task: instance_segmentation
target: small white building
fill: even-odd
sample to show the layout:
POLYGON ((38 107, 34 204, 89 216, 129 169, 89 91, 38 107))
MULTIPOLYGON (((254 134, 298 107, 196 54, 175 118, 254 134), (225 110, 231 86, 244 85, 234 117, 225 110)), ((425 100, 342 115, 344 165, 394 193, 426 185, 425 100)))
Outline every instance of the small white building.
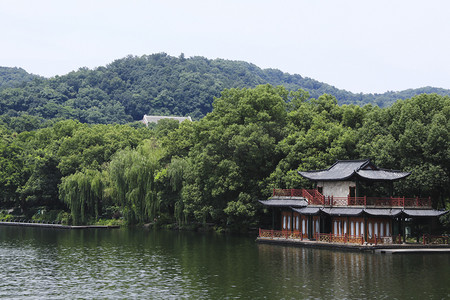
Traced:
POLYGON ((165 119, 171 119, 176 120, 181 123, 182 122, 186 120, 193 122, 190 116, 186 117, 167 116, 152 116, 144 115, 142 122, 143 122, 147 127, 149 123, 158 123, 160 120, 165 119))

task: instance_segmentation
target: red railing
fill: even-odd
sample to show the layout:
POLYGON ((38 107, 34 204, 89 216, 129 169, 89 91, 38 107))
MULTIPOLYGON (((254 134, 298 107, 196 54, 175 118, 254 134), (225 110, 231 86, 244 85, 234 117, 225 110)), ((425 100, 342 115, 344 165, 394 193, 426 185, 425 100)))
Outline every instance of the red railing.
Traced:
MULTIPOLYGON (((351 235, 347 234, 341 235, 322 233, 315 233, 313 236, 315 240, 319 242, 353 244, 364 244, 365 240, 364 235, 351 235)), ((269 230, 259 229, 259 238, 272 239, 290 239, 301 240, 308 239, 308 234, 303 234, 299 231, 275 230, 269 230)), ((374 234, 373 236, 367 237, 367 242, 371 244, 403 244, 403 239, 401 235, 390 237, 381 237, 374 234)), ((423 235, 420 241, 424 244, 441 244, 450 245, 450 236, 439 236, 423 235)))
POLYGON ((425 244, 447 244, 448 246, 450 239, 449 241, 449 236, 435 236, 429 235, 425 234, 427 235, 423 235, 422 239, 422 243, 425 244))
POLYGON ((273 197, 303 197, 308 200, 309 204, 316 205, 343 206, 365 206, 388 207, 422 207, 431 208, 431 198, 421 198, 417 197, 413 198, 397 197, 344 197, 324 196, 315 189, 273 189, 273 197))
POLYGON ((303 196, 302 193, 303 190, 299 189, 273 189, 273 196, 284 197, 301 197, 303 196))
POLYGON ((267 238, 272 239, 276 238, 280 239, 298 239, 302 240, 306 238, 308 238, 307 234, 304 234, 298 231, 290 231, 282 230, 284 231, 274 230, 269 230, 259 229, 259 237, 262 238, 267 238))
POLYGON ((322 242, 334 243, 355 244, 364 244, 364 237, 363 235, 359 236, 350 235, 346 234, 342 235, 329 234, 321 233, 317 233, 314 235, 316 240, 322 242))
POLYGON ((307 199, 309 203, 309 204, 322 205, 324 204, 324 196, 314 189, 273 189, 273 197, 303 197, 307 199))
POLYGON ((325 198, 318 190, 314 189, 308 189, 310 190, 303 189, 303 198, 304 196, 307 200, 308 199, 309 204, 318 205, 324 205, 324 200, 325 198))
MULTIPOLYGON (((341 243, 360 244, 364 244, 364 236, 351 236, 347 234, 343 235, 339 235, 320 233, 315 233, 314 238, 316 241, 334 243, 341 243)), ((302 233, 298 231, 289 231, 269 230, 259 229, 259 238, 270 239, 294 239, 299 240, 308 239, 308 235, 302 233)))

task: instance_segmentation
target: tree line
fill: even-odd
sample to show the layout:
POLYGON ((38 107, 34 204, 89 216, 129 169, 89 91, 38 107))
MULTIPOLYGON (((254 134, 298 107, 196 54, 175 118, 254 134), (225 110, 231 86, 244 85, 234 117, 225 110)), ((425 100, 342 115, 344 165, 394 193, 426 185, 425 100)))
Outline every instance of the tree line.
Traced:
POLYGON ((93 223, 108 219, 117 219, 130 224, 156 222, 181 225, 212 223, 221 228, 239 229, 257 226, 263 214, 263 209, 257 200, 269 198, 272 188, 294 188, 309 187, 311 183, 297 175, 297 170, 312 170, 326 168, 337 159, 352 159, 371 158, 379 167, 411 171, 412 175, 394 186, 396 195, 431 197, 435 208, 448 208, 450 199, 449 177, 450 167, 450 97, 433 94, 424 94, 405 100, 398 101, 390 107, 382 108, 372 105, 338 105, 336 97, 326 94, 313 98, 304 90, 290 91, 282 86, 261 85, 251 89, 245 88, 225 89, 214 102, 212 112, 196 122, 165 120, 148 128, 139 123, 120 125, 85 124, 74 120, 56 121, 36 130, 18 132, 6 123, 0 126, 0 205, 4 210, 14 208, 30 218, 43 218, 44 212, 54 212, 52 218, 75 224, 93 223))
POLYGON ((253 88, 261 84, 281 85, 291 91, 302 89, 308 92, 312 98, 317 98, 324 94, 334 95, 340 105, 347 104, 356 104, 362 106, 369 103, 382 107, 391 106, 397 99, 406 99, 422 93, 436 93, 449 96, 450 91, 429 87, 399 92, 388 92, 381 94, 357 94, 342 90, 310 78, 281 72, 275 69, 262 69, 247 62, 218 59, 211 60, 201 57, 173 57, 161 52, 154 55, 130 56, 116 60, 106 66, 93 69, 82 68, 62 76, 56 76, 49 79, 28 74, 22 69, 0 67, 0 114, 2 119, 29 119, 27 129, 45 127, 48 120, 76 119, 83 123, 96 124, 123 124, 142 119, 143 115, 169 115, 184 116, 189 115, 198 120, 211 111, 214 98, 219 97, 224 89, 237 88, 253 88))

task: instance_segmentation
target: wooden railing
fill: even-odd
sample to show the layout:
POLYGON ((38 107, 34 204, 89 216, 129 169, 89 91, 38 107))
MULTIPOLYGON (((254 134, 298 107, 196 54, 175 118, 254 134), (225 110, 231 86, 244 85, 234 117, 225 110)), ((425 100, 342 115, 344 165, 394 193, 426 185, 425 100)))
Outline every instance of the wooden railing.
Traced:
MULTIPOLYGON (((313 236, 315 240, 319 242, 332 243, 355 244, 359 244, 363 245, 365 241, 364 235, 349 235, 347 234, 341 235, 322 233, 315 233, 313 236)), ((289 231, 269 230, 259 229, 259 238, 273 239, 300 240, 308 239, 308 235, 297 231, 289 231)), ((374 245, 383 244, 403 244, 403 238, 401 235, 385 237, 380 237, 375 234, 372 236, 367 238, 367 242, 374 245)), ((450 236, 441 236, 423 235, 420 240, 424 244, 439 244, 450 245, 450 236)))
POLYGON ((323 205, 324 203, 324 196, 314 189, 273 189, 273 197, 303 197, 307 199, 309 203, 310 204, 319 205, 323 205))
POLYGON ((323 196, 318 190, 314 189, 273 189, 273 197, 303 197, 308 200, 309 205, 345 206, 364 206, 387 207, 418 207, 431 208, 431 198, 421 198, 417 197, 413 198, 399 197, 349 197, 351 196, 345 197, 323 196))
POLYGON ((321 233, 317 233, 316 232, 315 237, 316 240, 321 242, 338 243, 360 244, 364 244, 364 236, 354 236, 346 234, 342 235, 329 234, 321 233))
POLYGON ((307 234, 304 234, 298 231, 288 231, 282 230, 284 231, 274 230, 269 230, 259 229, 259 237, 262 238, 268 238, 272 239, 276 238, 280 239, 295 239, 304 240, 302 239, 308 238, 307 234))
MULTIPOLYGON (((339 235, 320 233, 313 234, 316 241, 332 243, 339 243, 360 244, 364 244, 364 236, 351 236, 346 234, 344 235, 339 235)), ((274 239, 290 239, 303 240, 308 238, 308 235, 297 231, 289 231, 269 230, 259 229, 259 238, 274 239)))
POLYGON ((427 235, 423 235, 422 239, 422 243, 425 244, 444 244, 448 245, 450 240, 449 241, 449 236, 437 236, 427 235))
POLYGON ((301 189, 273 189, 273 196, 284 197, 303 197, 302 192, 304 191, 301 189))

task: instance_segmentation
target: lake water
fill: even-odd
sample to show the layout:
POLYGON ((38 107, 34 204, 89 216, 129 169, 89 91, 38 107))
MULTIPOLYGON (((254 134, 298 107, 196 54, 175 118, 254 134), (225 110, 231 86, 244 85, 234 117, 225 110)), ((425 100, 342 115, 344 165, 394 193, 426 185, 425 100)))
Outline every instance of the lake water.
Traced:
POLYGON ((15 299, 19 298, 56 299, 78 298, 87 299, 231 299, 235 298, 254 299, 357 299, 366 298, 389 299, 450 299, 450 254, 422 254, 388 255, 312 249, 256 244, 254 236, 242 236, 147 230, 143 229, 119 229, 61 230, 33 228, 0 227, 0 298, 15 299))

